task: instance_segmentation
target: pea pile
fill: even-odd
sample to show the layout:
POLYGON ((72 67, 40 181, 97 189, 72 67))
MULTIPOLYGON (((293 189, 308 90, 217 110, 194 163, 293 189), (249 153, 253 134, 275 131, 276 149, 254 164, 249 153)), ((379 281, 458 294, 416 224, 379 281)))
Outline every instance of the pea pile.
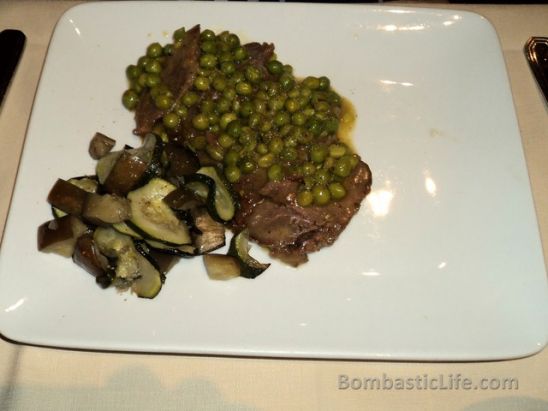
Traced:
POLYGON ((342 111, 341 98, 331 87, 327 76, 298 79, 294 76, 292 66, 278 61, 275 54, 263 65, 254 64, 237 35, 226 31, 217 35, 211 30, 201 31, 199 43, 200 49, 199 68, 191 88, 178 101, 174 101, 173 93, 162 83, 161 75, 166 59, 182 44, 186 31, 182 28, 173 33, 173 42, 163 46, 158 43, 151 43, 135 65, 129 65, 126 70, 130 88, 123 93, 122 102, 127 109, 134 110, 138 107, 140 97, 148 90, 157 108, 164 112, 162 118, 153 130, 166 141, 185 124, 192 126, 187 143, 193 151, 204 151, 214 160, 222 164, 226 179, 231 183, 237 183, 244 174, 252 173, 258 168, 265 169, 270 181, 280 181, 286 178, 301 181, 296 201, 303 207, 314 205, 322 206, 346 197, 346 190, 342 182, 359 162, 359 156, 352 153, 349 147, 336 138, 342 111))

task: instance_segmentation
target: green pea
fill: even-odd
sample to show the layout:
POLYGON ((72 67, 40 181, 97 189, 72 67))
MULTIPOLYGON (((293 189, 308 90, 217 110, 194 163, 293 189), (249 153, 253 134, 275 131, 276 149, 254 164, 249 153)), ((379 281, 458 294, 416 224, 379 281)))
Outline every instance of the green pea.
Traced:
POLYGON ((125 108, 129 110, 131 110, 135 109, 139 102, 139 97, 135 91, 131 90, 127 90, 123 93, 122 98, 122 102, 125 108))
POLYGON ((179 41, 183 39, 185 35, 186 32, 184 27, 183 27, 174 31, 173 35, 173 39, 176 41, 179 41))
POLYGON ((157 74, 161 72, 162 68, 161 64, 158 60, 154 59, 155 60, 149 60, 147 64, 146 64, 144 68, 147 73, 153 73, 157 74))
POLYGON ((292 75, 285 73, 281 75, 280 80, 280 84, 283 89, 287 91, 292 89, 295 85, 295 80, 292 75))
POLYGON ((333 173, 337 176, 342 178, 346 177, 351 174, 352 168, 350 157, 344 156, 337 160, 333 168, 333 173))
POLYGON ((228 112, 231 108, 231 101, 223 97, 218 100, 217 101, 216 110, 221 114, 228 112))
POLYGON ((222 31, 218 36, 218 40, 223 43, 228 43, 228 38, 230 34, 230 32, 226 31, 222 31))
POLYGON ((275 96, 268 101, 268 107, 273 111, 278 111, 284 108, 285 100, 284 96, 275 96))
POLYGON ((329 191, 326 187, 320 186, 316 186, 312 189, 312 193, 314 198, 314 203, 317 205, 321 206, 325 205, 329 203, 331 199, 331 195, 329 191))
POLYGON ((266 91, 268 96, 271 97, 276 96, 282 93, 282 88, 280 84, 275 82, 269 82, 266 91))
POLYGON ((330 184, 329 184, 328 188, 332 198, 336 200, 340 200, 346 196, 346 190, 342 184, 338 182, 334 182, 330 184))
POLYGON ((163 48, 163 55, 168 56, 172 55, 173 53, 173 44, 166 44, 163 48))
POLYGON ((274 122, 276 126, 281 127, 290 123, 291 119, 290 114, 284 111, 279 111, 274 117, 274 122))
POLYGON ((221 76, 216 76, 213 80, 213 84, 212 82, 213 88, 217 91, 223 91, 226 87, 227 84, 226 79, 221 76))
POLYGON ((242 61, 247 57, 247 52, 244 48, 240 46, 235 49, 233 53, 234 57, 235 60, 242 61))
POLYGON ((330 134, 336 133, 339 127, 339 123, 337 119, 335 118, 329 118, 324 121, 324 127, 326 131, 330 134))
MULTIPOLYGON (((236 139, 240 136, 242 131, 242 127, 240 121, 238 120, 234 120, 229 123, 226 127, 227 134, 236 139)), ((223 119, 220 120, 223 121, 223 119)))
POLYGON ((171 113, 167 113, 163 118, 162 121, 165 127, 169 129, 176 129, 180 122, 180 118, 176 113, 172 112, 169 112, 171 113))
POLYGON ((225 164, 230 165, 236 165, 238 162, 240 158, 239 152, 233 149, 230 149, 225 155, 224 160, 225 164))
POLYGON ((160 109, 162 110, 166 110, 172 106, 173 104, 173 99, 166 95, 161 95, 154 99, 155 106, 160 109))
POLYGON ((249 127, 250 127, 255 130, 259 128, 262 121, 262 118, 260 114, 254 112, 249 116, 248 123, 249 127))
POLYGON ((195 129, 200 130, 202 131, 207 129, 209 126, 209 121, 207 115, 203 114, 204 113, 200 113, 196 115, 192 118, 192 123, 195 129))
POLYGON ((249 83, 242 81, 236 84, 236 92, 241 95, 247 96, 253 93, 253 87, 249 83))
POLYGON ((294 99, 295 99, 300 96, 300 89, 298 85, 295 86, 295 87, 288 92, 288 97, 294 99))
POLYGON ((148 74, 146 78, 146 86, 150 88, 151 88, 155 87, 160 84, 161 80, 159 75, 157 74, 148 74))
POLYGON ((278 75, 282 73, 283 71, 283 64, 280 62, 276 60, 270 60, 267 64, 267 68, 269 72, 273 75, 278 75))
POLYGON ((330 92, 328 98, 329 103, 336 106, 340 106, 341 102, 341 98, 337 93, 333 92, 330 92))
POLYGON ((213 41, 215 38, 216 37, 214 32, 212 30, 208 29, 205 30, 201 32, 200 38, 203 42, 208 41, 213 41))
POLYGON ((291 120, 292 124, 296 125, 297 126, 301 126, 305 124, 306 122, 306 116, 301 112, 297 112, 292 114, 291 120))
POLYGON ((311 191, 307 190, 302 190, 304 191, 300 191, 297 195, 297 200, 298 204, 302 207, 307 207, 311 205, 314 201, 314 196, 311 191))
POLYGON ((174 112, 181 118, 184 119, 186 118, 188 114, 188 110, 186 106, 182 105, 178 105, 174 108, 174 112))
POLYGON ((140 86, 144 88, 146 85, 147 77, 148 77, 147 73, 141 73, 138 78, 136 83, 140 86))
POLYGON ((316 167, 313 163, 309 162, 307 162, 302 165, 302 174, 305 176, 312 176, 316 171, 316 167))
POLYGON ((240 169, 236 166, 234 165, 230 165, 225 168, 224 171, 225 176, 230 183, 235 183, 239 181, 241 177, 241 173, 240 169))
POLYGON ((253 102, 254 107, 254 111, 258 113, 264 113, 267 111, 268 103, 263 100, 255 99, 253 102))
POLYGON ((317 87, 321 90, 328 90, 330 86, 330 82, 329 78, 325 76, 321 76, 319 79, 319 87, 317 87))
POLYGON ((140 69, 144 70, 147 64, 149 64, 149 61, 151 61, 151 59, 145 56, 141 56, 138 60, 137 65, 140 69))
POLYGON ((284 143, 282 139, 278 137, 275 137, 270 141, 269 146, 269 151, 272 153, 276 154, 280 154, 282 151, 284 147, 284 143))
POLYGON ((240 45, 240 41, 239 37, 235 34, 232 33, 228 35, 226 42, 230 47, 232 49, 234 49, 240 45))
POLYGON ((278 164, 273 164, 273 165, 269 167, 267 174, 270 181, 279 181, 283 179, 283 171, 282 167, 278 164))
POLYGON ((200 58, 199 62, 200 66, 201 67, 205 69, 214 69, 216 66, 218 61, 217 57, 213 54, 203 54, 200 58))
POLYGON ((307 117, 311 117, 315 114, 315 110, 311 107, 307 107, 302 111, 305 116, 307 117))
POLYGON ((251 173, 256 170, 256 165, 254 161, 250 159, 245 159, 241 164, 240 166, 243 173, 247 174, 251 173))
POLYGON ((257 153, 263 155, 268 154, 269 150, 267 145, 264 143, 259 143, 256 149, 257 153))
POLYGON ((230 61, 226 61, 221 64, 221 70, 225 75, 229 75, 233 74, 236 70, 236 66, 235 66, 234 62, 230 61))
POLYGON ((287 147, 297 147, 298 143, 298 142, 297 138, 293 135, 290 135, 286 137, 284 141, 284 146, 287 147))
POLYGON ((218 145, 211 144, 207 144, 205 149, 208 154, 213 160, 218 161, 222 161, 224 157, 224 153, 222 148, 218 145))
POLYGON ((249 101, 245 101, 240 104, 239 111, 240 116, 242 116, 244 118, 248 118, 253 112, 253 104, 249 101))
POLYGON ((309 101, 312 95, 312 90, 304 85, 304 83, 300 91, 300 96, 303 97, 308 98, 308 102, 309 101))
POLYGON ((205 113, 209 113, 214 112, 216 105, 214 101, 210 99, 208 99, 201 102, 201 111, 205 113))
POLYGON ((359 156, 356 154, 351 154, 349 157, 350 164, 352 169, 354 169, 358 164, 360 160, 359 156))
POLYGON ((245 71, 245 75, 246 79, 252 83, 258 83, 262 78, 262 74, 259 68, 258 68, 254 66, 248 66, 245 71))
POLYGON ((328 184, 331 179, 331 177, 329 173, 326 169, 320 169, 315 171, 314 177, 317 184, 322 185, 322 186, 328 184))
POLYGON ((158 43, 156 42, 151 44, 147 47, 146 54, 147 56, 151 58, 155 58, 161 56, 162 52, 162 46, 158 43))
POLYGON ((221 53, 218 58, 221 64, 225 62, 231 62, 233 61, 233 57, 231 53, 227 51, 225 51, 221 53))
POLYGON ((326 170, 332 169, 334 167, 336 160, 335 158, 328 156, 324 161, 322 165, 322 168, 326 170))
POLYGON ((285 147, 280 154, 280 156, 283 160, 288 161, 294 161, 296 160, 298 156, 298 152, 297 151, 294 147, 285 147))
POLYGON ((205 91, 209 89, 210 85, 210 82, 208 78, 203 76, 198 76, 194 81, 194 86, 197 90, 201 91, 205 91))
POLYGON ((240 133, 239 132, 238 142, 244 146, 254 145, 255 147, 256 143, 256 138, 255 134, 251 129, 245 128, 242 127, 240 133))
POLYGON ((231 112, 222 114, 219 124, 222 130, 226 129, 229 124, 234 121, 237 120, 237 116, 235 113, 231 112))
POLYGON ((335 158, 339 158, 343 156, 347 153, 347 146, 341 143, 337 143, 339 144, 331 144, 329 147, 329 154, 330 156, 335 158))
POLYGON ((319 101, 315 103, 314 104, 314 109, 319 112, 325 112, 329 111, 330 107, 330 106, 327 102, 323 101, 319 101))
POLYGON ((133 80, 139 78, 137 77, 141 74, 141 70, 135 65, 128 65, 126 69, 126 76, 129 80, 133 80))
POLYGON ((290 124, 285 124, 280 128, 279 133, 282 137, 284 137, 288 135, 293 132, 294 132, 294 127, 290 124))
POLYGON ((297 128, 294 133, 295 137, 296 137, 298 142, 304 145, 311 143, 314 138, 314 136, 309 131, 302 128, 297 128))
POLYGON ((285 108, 288 112, 293 113, 294 113, 299 109, 299 105, 298 101, 294 98, 288 98, 285 103, 285 108))
POLYGON ((224 91, 222 96, 232 102, 235 98, 236 97, 236 93, 235 89, 231 87, 227 87, 224 91))
POLYGON ((232 111, 237 113, 239 112, 241 107, 241 103, 239 99, 236 99, 232 101, 231 109, 232 111))
MULTIPOLYGON (((260 90, 255 94, 255 98, 260 100, 267 101, 268 101, 269 97, 265 90, 260 90)), ((263 83, 261 84, 265 84, 267 83, 263 83)))
POLYGON ((270 153, 266 154, 265 154, 258 159, 257 163, 260 168, 269 168, 274 162, 275 158, 274 154, 270 153))
POLYGON ((293 67, 290 65, 289 64, 285 64, 283 67, 283 72, 288 74, 292 74, 293 72, 293 67))
POLYGON ((194 105, 199 101, 199 95, 193 92, 188 92, 184 94, 182 98, 182 102, 185 106, 190 107, 194 105))
POLYGON ((273 123, 271 119, 269 118, 265 118, 262 122, 259 128, 259 131, 263 133, 267 133, 268 132, 272 129, 273 125, 273 123))
POLYGON ((317 120, 313 118, 311 118, 311 119, 307 121, 307 127, 310 132, 315 136, 317 136, 321 134, 322 130, 322 124, 317 120))
POLYGON ((314 145, 310 150, 310 158, 313 162, 318 164, 323 162, 325 159, 328 153, 328 151, 326 147, 321 145, 314 145))
MULTIPOLYGON (((231 50, 229 45, 225 42, 221 42, 223 41, 217 43, 218 51, 219 52, 220 50, 221 54, 229 53, 230 55, 230 60, 233 60, 233 57, 229 50, 231 50)), ((226 61, 228 61, 227 59, 226 61)))
POLYGON ((206 53, 213 54, 216 52, 217 47, 215 41, 209 40, 201 43, 200 47, 202 51, 206 53))
POLYGON ((208 113, 207 116, 210 126, 214 125, 218 125, 218 124, 220 120, 219 116, 213 111, 212 111, 208 113))
POLYGON ((318 78, 311 76, 307 76, 303 81, 303 85, 309 89, 314 90, 315 90, 319 88, 319 84, 320 82, 318 78))

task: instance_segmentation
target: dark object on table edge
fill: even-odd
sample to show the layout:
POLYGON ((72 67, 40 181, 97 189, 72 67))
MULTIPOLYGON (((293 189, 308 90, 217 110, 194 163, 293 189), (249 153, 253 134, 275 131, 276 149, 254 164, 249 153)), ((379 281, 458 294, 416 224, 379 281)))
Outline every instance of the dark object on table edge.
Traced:
POLYGON ((532 37, 525 43, 524 51, 530 66, 542 91, 547 102, 548 102, 548 37, 532 37))
POLYGON ((0 53, 3 57, 3 61, 0 65, 0 106, 1 106, 4 96, 8 88, 18 63, 24 47, 26 39, 25 35, 19 30, 7 29, 0 32, 0 53))

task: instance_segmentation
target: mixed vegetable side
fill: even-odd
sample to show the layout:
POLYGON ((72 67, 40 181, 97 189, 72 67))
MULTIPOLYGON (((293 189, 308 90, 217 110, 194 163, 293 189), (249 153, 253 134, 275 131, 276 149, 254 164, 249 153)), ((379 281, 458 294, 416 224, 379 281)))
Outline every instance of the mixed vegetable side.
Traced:
POLYGON ((238 195, 233 187, 246 175, 263 168, 271 183, 291 179, 300 182, 295 202, 301 207, 323 206, 344 199, 347 193, 343 183, 361 159, 336 137, 343 110, 340 96, 332 90, 328 77, 307 77, 300 81, 293 76, 292 67, 277 60, 272 45, 253 43, 242 45, 234 33, 181 29, 175 31, 171 44, 152 43, 135 65, 127 66, 129 89, 123 94, 122 103, 128 110, 136 110, 137 133, 143 137, 141 146, 112 151, 116 141, 98 132, 89 144, 89 154, 97 161, 95 175, 57 180, 48 196, 54 218, 38 228, 38 247, 40 251, 56 253, 68 257, 95 277, 97 284, 104 288, 111 286, 124 290, 130 289, 140 297, 153 298, 158 294, 169 270, 180 260, 202 255, 209 276, 214 279, 255 278, 270 265, 258 262, 249 255, 247 229, 234 234, 227 255, 211 253, 225 245, 225 227, 229 227, 238 210, 238 195), (177 51, 197 32, 199 37, 195 57, 177 51), (199 65, 194 76, 185 75, 185 64, 189 58, 196 58, 199 65), (266 58, 262 65, 253 64, 255 59, 266 58), (170 76, 175 69, 182 71, 182 76, 170 76), (175 89, 185 91, 176 96, 175 89))
MULTIPOLYGON (((91 141, 89 151, 92 156, 98 159, 95 175, 64 180, 59 178, 50 191, 47 201, 51 204, 54 218, 38 228, 38 247, 40 251, 51 252, 73 258, 74 262, 95 276, 97 284, 105 288, 112 285, 120 289, 130 289, 140 297, 153 298, 160 290, 167 272, 179 260, 209 253, 225 245, 225 224, 233 218, 237 207, 236 198, 217 168, 210 166, 201 167, 195 153, 182 147, 164 142, 155 134, 148 134, 140 147, 111 151, 114 141, 98 132, 91 141)), ((247 235, 245 230, 233 236, 228 255, 209 254, 205 262, 208 273, 212 279, 227 279, 239 276, 253 278, 262 273, 269 265, 259 263, 248 254, 247 235)))

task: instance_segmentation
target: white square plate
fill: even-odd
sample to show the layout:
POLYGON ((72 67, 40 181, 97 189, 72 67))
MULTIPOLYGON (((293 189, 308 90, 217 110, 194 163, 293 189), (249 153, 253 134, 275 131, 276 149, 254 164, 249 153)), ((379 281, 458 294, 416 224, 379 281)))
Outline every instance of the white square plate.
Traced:
MULTIPOLYGON (((459 11, 368 6, 191 2, 88 3, 69 10, 56 26, 37 94, 0 255, 0 330, 7 338, 31 344, 105 350, 297 357, 426 360, 479 360, 519 357, 539 351, 546 342, 548 317, 546 275, 525 162, 504 63, 495 30, 482 16, 459 11), (45 197, 56 178, 93 173, 93 162, 86 153, 89 139, 98 130, 117 139, 119 144, 139 144, 132 134, 133 118, 119 102, 126 85, 124 71, 152 41, 168 42, 172 30, 197 23, 204 28, 235 31, 246 41, 274 42, 280 59, 293 65, 297 75, 327 75, 336 89, 354 103, 358 114, 354 135, 355 147, 373 170, 374 189, 335 245, 312 255, 309 263, 295 270, 276 261, 257 280, 209 281, 200 258, 182 262, 170 273, 160 295, 151 301, 99 289, 91 277, 67 259, 36 252, 36 228, 51 217, 45 197)), ((257 246, 254 252, 259 260, 269 259, 257 246)))

